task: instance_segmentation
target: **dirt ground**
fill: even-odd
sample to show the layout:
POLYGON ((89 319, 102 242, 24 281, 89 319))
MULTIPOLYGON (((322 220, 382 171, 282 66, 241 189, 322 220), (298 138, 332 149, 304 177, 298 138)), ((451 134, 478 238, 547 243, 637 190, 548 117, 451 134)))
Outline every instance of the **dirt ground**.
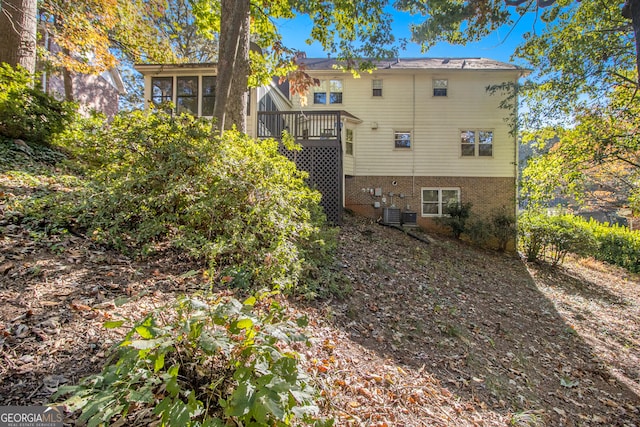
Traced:
MULTIPOLYGON (((311 303, 290 300, 290 310, 309 314, 313 346, 302 355, 305 367, 315 378, 323 396, 322 411, 340 426, 640 426, 640 278, 592 260, 569 259, 562 267, 527 265, 514 256, 476 249, 455 240, 433 236, 429 245, 395 230, 361 218, 347 217, 341 232, 338 264, 351 281, 351 292, 344 298, 311 303)), ((100 327, 104 321, 118 315, 138 316, 200 286, 200 274, 193 274, 194 266, 173 256, 139 262, 95 246, 90 240, 77 236, 46 238, 9 223, 0 215, 0 405, 33 405, 47 402, 60 385, 74 383, 83 376, 99 371, 110 347, 120 338, 116 332, 100 327), (135 302, 124 302, 133 295, 135 302)))

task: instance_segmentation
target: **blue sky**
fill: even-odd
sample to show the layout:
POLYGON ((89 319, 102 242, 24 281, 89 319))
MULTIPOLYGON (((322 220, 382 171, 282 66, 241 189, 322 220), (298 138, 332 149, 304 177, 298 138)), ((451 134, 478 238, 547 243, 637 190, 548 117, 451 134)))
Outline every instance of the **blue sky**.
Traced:
MULTIPOLYGON (((531 31, 534 24, 534 15, 523 17, 513 30, 510 26, 501 27, 481 41, 463 46, 452 45, 440 43, 425 53, 422 53, 419 45, 410 41, 405 50, 400 53, 400 57, 419 57, 423 56, 438 57, 484 57, 511 63, 510 58, 516 48, 522 41, 522 34, 527 31, 531 31)), ((326 55, 319 44, 307 45, 305 42, 309 35, 311 24, 307 17, 302 17, 294 20, 281 22, 279 28, 287 47, 305 51, 308 57, 325 57, 326 55)), ((397 39, 402 38, 410 39, 409 24, 422 22, 422 17, 394 11, 393 33, 397 39)))

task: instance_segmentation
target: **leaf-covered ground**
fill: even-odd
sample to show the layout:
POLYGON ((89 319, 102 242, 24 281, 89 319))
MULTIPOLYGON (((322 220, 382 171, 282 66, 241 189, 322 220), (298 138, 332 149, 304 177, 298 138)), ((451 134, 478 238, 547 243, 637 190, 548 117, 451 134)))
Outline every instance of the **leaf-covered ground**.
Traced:
MULTIPOLYGON (((324 397, 322 411, 342 426, 472 426, 476 425, 589 426, 640 426, 640 278, 595 261, 571 259, 559 269, 525 264, 515 257, 472 248, 455 240, 433 237, 429 245, 402 233, 361 218, 348 217, 341 230, 338 265, 351 280, 352 292, 345 298, 312 303, 290 301, 290 311, 308 313, 313 346, 302 354, 306 370, 314 375, 324 397)), ((60 180, 41 175, 23 175, 0 170, 0 405, 44 404, 61 384, 69 384, 101 368, 110 347, 119 339, 115 331, 102 329, 102 322, 120 315, 138 316, 171 300, 176 294, 190 292, 201 286, 201 273, 172 254, 140 262, 101 248, 81 236, 51 237, 32 233, 7 221, 3 210, 4 204, 31 191, 60 190, 60 180)))

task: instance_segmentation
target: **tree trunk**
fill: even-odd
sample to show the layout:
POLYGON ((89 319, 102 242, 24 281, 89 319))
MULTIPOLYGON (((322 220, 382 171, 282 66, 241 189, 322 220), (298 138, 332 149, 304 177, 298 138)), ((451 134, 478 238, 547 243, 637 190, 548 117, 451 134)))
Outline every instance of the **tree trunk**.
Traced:
POLYGON ((0 3, 0 41, 0 63, 5 62, 12 66, 20 65, 32 73, 35 73, 36 55, 37 8, 37 0, 2 0, 0 3))
POLYGON ((216 85, 216 100, 214 110, 214 116, 217 121, 217 127, 221 133, 234 125, 242 132, 246 132, 246 111, 247 99, 246 95, 249 72, 249 46, 250 0, 221 0, 221 17, 219 41, 219 50, 218 73, 216 85))
MULTIPOLYGON (((63 81, 64 86, 65 100, 70 102, 74 102, 73 83, 73 74, 68 68, 64 67, 62 71, 63 81)), ((70 52, 68 48, 63 48, 62 50, 64 54, 68 57, 70 57, 70 52)))
POLYGON ((622 10, 622 15, 626 18, 631 19, 634 33, 636 52, 636 63, 637 77, 636 81, 640 86, 640 0, 627 0, 622 10))

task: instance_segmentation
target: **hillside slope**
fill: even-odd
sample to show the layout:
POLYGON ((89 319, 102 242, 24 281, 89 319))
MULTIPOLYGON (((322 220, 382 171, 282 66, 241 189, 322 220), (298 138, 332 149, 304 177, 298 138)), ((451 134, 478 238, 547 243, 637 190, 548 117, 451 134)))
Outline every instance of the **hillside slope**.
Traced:
MULTIPOLYGON (((309 303, 299 298, 288 301, 290 312, 305 312, 312 320, 308 331, 314 345, 302 354, 306 370, 314 375, 323 394, 322 411, 339 425, 385 426, 562 425, 640 426, 640 279, 595 261, 571 259, 560 268, 524 264, 516 257, 475 249, 452 239, 433 237, 431 245, 359 217, 347 217, 341 232, 337 264, 351 281, 351 291, 343 298, 309 303)), ((32 232, 6 218, 1 206, 10 199, 60 183, 44 174, 28 177, 4 167, 0 173, 0 405, 25 405, 46 403, 58 387, 100 369, 111 346, 120 338, 115 331, 102 329, 101 323, 121 313, 136 317, 173 299, 177 295, 202 288, 202 273, 173 252, 140 262, 97 246, 82 235, 49 236, 32 232)))

